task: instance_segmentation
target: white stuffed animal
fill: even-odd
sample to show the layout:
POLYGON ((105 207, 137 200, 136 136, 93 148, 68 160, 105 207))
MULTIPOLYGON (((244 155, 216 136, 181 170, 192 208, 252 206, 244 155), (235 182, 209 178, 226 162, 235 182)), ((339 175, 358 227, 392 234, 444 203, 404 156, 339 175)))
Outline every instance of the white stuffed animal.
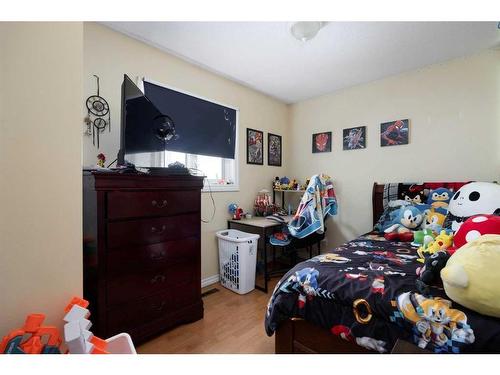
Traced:
POLYGON ((472 182, 461 187, 453 196, 449 203, 448 209, 448 213, 445 224, 445 227, 449 228, 456 232, 464 221, 471 216, 479 214, 500 214, 500 185, 495 183, 485 182, 472 182))

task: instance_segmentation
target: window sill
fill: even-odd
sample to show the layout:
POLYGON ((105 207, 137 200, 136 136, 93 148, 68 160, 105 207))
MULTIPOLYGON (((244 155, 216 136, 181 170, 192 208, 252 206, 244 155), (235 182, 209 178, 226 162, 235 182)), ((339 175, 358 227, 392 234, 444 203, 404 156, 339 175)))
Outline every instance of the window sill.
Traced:
POLYGON ((239 186, 237 185, 210 185, 210 189, 209 187, 205 187, 202 189, 202 193, 219 192, 236 192, 240 191, 239 186))

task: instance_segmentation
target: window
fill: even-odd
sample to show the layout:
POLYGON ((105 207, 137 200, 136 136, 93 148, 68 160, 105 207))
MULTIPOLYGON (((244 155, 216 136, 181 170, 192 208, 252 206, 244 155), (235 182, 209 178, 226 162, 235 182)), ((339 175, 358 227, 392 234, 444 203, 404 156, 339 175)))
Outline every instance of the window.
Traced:
POLYGON ((165 152, 129 154, 126 159, 138 167, 146 166, 165 167, 174 162, 180 162, 188 168, 193 169, 196 174, 206 176, 205 182, 204 191, 235 191, 239 190, 237 165, 237 151, 234 159, 227 159, 223 158, 189 154, 171 151, 163 151, 165 152), (210 187, 206 184, 210 183, 210 187))
POLYGON ((234 191, 239 189, 236 167, 236 159, 224 159, 224 158, 199 155, 188 154, 170 151, 165 151, 164 155, 165 159, 165 165, 176 162, 177 161, 183 164, 188 168, 194 169, 198 174, 206 176, 204 190, 209 191, 209 186, 206 184, 209 182, 211 191, 234 191))

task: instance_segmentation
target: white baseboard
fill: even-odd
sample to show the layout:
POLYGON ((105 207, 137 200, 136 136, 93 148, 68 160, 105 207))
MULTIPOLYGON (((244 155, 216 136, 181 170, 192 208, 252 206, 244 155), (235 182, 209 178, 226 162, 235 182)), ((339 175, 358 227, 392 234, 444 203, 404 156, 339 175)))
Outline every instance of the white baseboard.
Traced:
POLYGON ((215 283, 219 282, 219 274, 218 274, 211 276, 201 280, 201 286, 202 288, 215 283))

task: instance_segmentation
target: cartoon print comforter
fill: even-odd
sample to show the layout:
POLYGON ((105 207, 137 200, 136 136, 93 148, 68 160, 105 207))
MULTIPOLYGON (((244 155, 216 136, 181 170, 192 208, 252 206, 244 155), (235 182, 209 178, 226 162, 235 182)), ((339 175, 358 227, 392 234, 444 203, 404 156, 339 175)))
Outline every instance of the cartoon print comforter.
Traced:
POLYGON ((265 320, 265 330, 270 337, 282 322, 292 317, 299 317, 330 330, 333 334, 362 346, 382 353, 390 351, 398 338, 407 340, 424 349, 438 353, 485 352, 500 352, 500 319, 485 316, 467 309, 449 300, 441 286, 431 287, 431 295, 425 296, 418 294, 415 287, 416 269, 423 264, 417 262, 416 248, 407 243, 390 242, 375 234, 367 234, 335 249, 330 253, 321 255, 296 265, 278 282, 268 304, 265 320))

